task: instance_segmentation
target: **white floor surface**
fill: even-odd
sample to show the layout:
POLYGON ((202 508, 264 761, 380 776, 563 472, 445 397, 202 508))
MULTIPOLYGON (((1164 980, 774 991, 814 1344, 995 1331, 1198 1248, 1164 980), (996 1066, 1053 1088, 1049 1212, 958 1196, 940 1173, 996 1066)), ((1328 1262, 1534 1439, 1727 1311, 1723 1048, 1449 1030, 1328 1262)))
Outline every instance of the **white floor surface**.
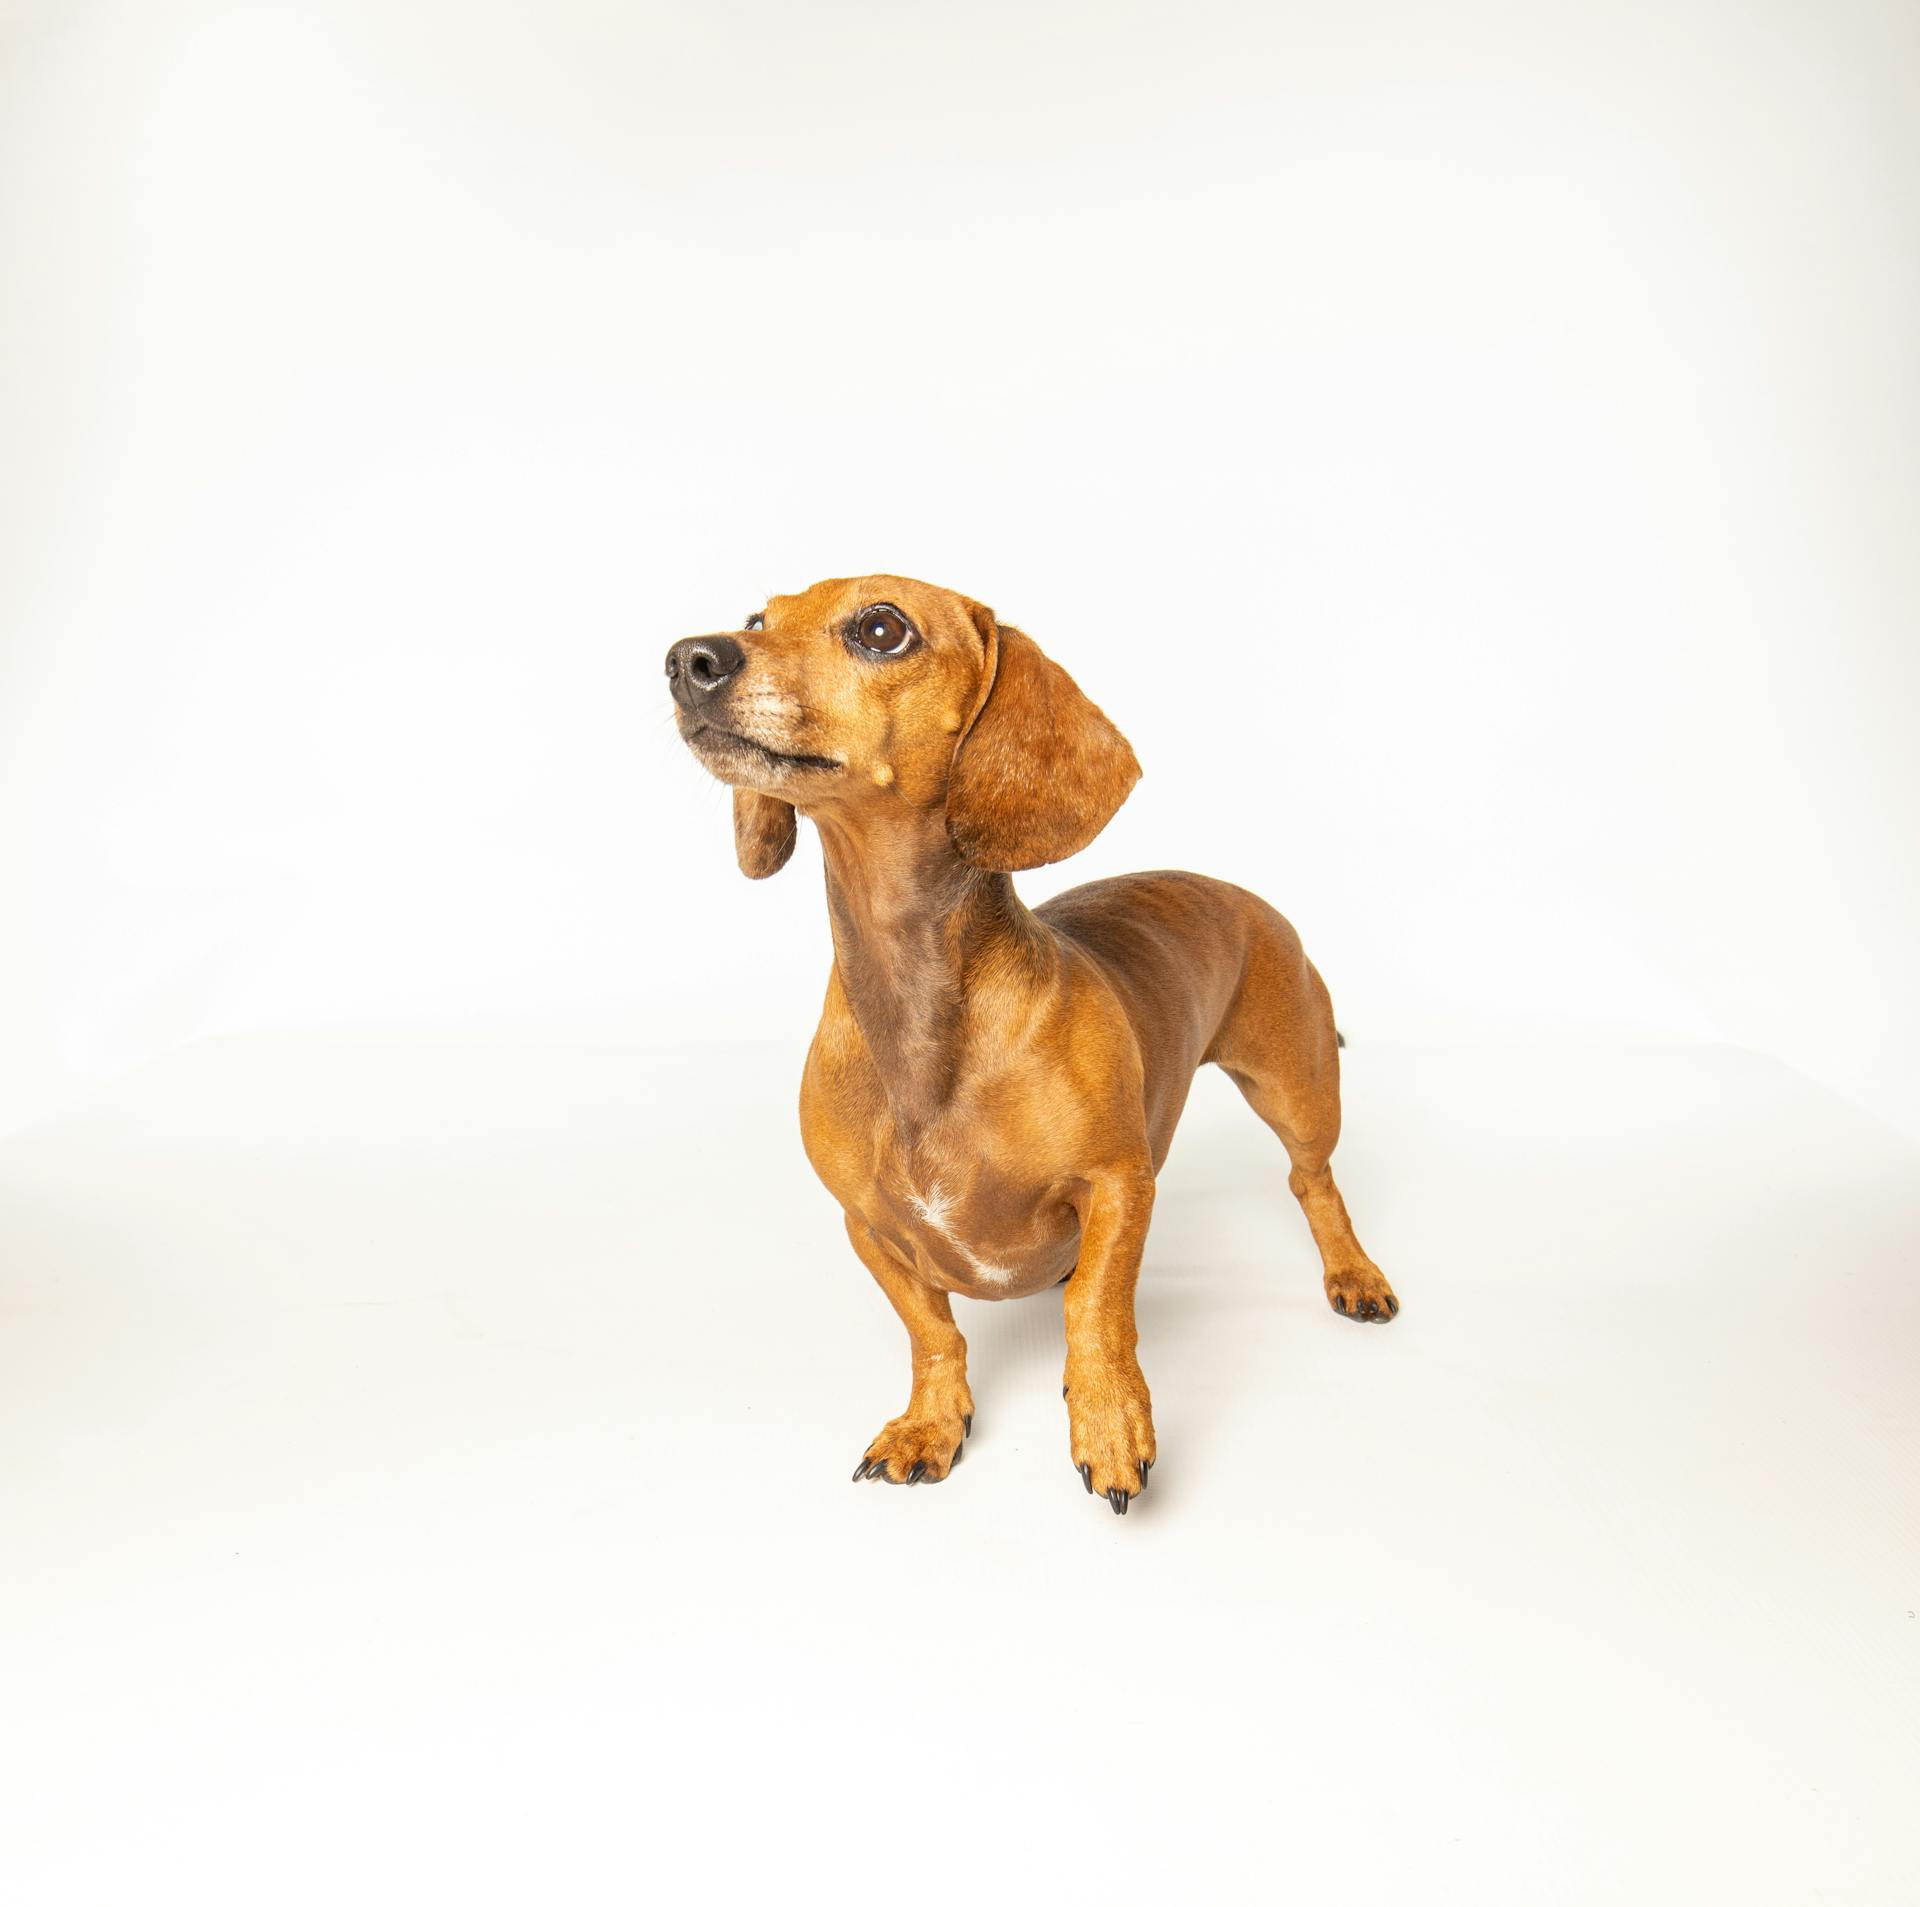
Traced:
POLYGON ((671 1054, 538 1038, 231 1038, 182 1051, 0 1146, 0 1889, 8 1902, 853 1901, 1911 1903, 1920 1899, 1920 1149, 1769 1061, 1717 1048, 1352 1048, 1338 1172, 1360 1234, 1404 1300, 1390 1328, 1332 1315, 1277 1146, 1220 1077, 1203 1075, 1162 1183, 1139 1308, 1162 1461, 1126 1520, 1085 1496, 1067 1458, 1058 1302, 955 1306, 971 1343, 976 1432, 952 1481, 911 1490, 848 1481, 867 1439, 906 1398, 906 1343, 802 1158, 793 1106, 805 1032, 786 1049, 671 1054))

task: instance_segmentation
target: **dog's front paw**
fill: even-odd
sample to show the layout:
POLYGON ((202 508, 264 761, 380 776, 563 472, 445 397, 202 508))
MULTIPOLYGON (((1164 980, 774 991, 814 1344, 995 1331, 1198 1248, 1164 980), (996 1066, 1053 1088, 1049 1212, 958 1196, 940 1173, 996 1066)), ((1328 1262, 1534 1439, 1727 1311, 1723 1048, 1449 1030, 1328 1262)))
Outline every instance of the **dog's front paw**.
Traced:
POLYGON ((1366 1264, 1326 1273, 1324 1284, 1329 1303, 1336 1311, 1355 1319, 1390 1322, 1398 1312, 1399 1302, 1385 1276, 1374 1266, 1366 1264))
POLYGON ((1068 1370, 1065 1392, 1069 1410, 1071 1458, 1088 1492, 1105 1498, 1116 1514, 1125 1514, 1133 1498, 1144 1490, 1157 1454, 1148 1388, 1136 1364, 1122 1369, 1068 1370))
POLYGON ((853 1480, 882 1480, 899 1485, 944 1480, 959 1460, 964 1439, 970 1433, 972 1417, 971 1398, 964 1399, 964 1405, 921 1411, 911 1410, 887 1424, 873 1440, 853 1473, 853 1480))

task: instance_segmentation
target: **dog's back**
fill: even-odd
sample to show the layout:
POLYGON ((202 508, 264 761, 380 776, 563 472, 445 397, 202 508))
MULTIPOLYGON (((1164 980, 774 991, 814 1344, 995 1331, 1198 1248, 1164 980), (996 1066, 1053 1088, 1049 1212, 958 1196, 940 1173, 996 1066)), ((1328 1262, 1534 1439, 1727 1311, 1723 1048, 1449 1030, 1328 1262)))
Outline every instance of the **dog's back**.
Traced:
POLYGON ((1068 890, 1034 909, 1035 916, 1092 957, 1123 1004, 1147 1061, 1148 1120, 1156 1166, 1163 1162, 1194 1073, 1201 1064, 1218 1060, 1246 1091, 1249 1077, 1273 1075, 1288 1101, 1337 1099, 1337 1061, 1331 1003, 1291 924, 1259 896, 1228 882, 1180 870, 1158 870, 1103 879, 1068 890))

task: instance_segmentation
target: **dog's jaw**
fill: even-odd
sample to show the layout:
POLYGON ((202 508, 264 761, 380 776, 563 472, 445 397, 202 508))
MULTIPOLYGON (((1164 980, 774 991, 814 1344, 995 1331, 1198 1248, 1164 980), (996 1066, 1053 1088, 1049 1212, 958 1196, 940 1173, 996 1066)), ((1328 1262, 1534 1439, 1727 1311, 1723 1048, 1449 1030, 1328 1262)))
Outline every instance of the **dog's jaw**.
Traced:
POLYGON ((679 722, 681 736, 697 759, 718 779, 730 785, 786 796, 795 780, 842 773, 845 764, 829 757, 778 750, 751 736, 707 722, 696 722, 682 715, 679 722))

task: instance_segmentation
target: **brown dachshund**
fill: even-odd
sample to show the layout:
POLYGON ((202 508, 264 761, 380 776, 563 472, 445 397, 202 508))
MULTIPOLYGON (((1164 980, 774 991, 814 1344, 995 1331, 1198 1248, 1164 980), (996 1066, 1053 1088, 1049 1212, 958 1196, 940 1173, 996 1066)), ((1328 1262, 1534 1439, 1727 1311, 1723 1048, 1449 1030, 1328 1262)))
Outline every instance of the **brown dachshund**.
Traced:
POLYGON ((913 1357, 909 1406, 874 1438, 853 1475, 909 1484, 948 1476, 975 1409, 948 1294, 997 1300, 1064 1284, 1071 1457, 1086 1486, 1123 1514, 1157 1458, 1148 1388, 1137 1360, 1134 1296, 1160 1168, 1199 1064, 1219 1064, 1285 1145, 1333 1308, 1351 1319, 1390 1320, 1399 1301, 1358 1242, 1327 1164, 1340 1128, 1338 1042, 1328 993, 1288 922, 1244 889, 1182 871, 1139 874, 1078 886, 1030 912, 1008 877, 1083 849, 1111 817, 1141 772, 1128 742, 1031 639, 968 598, 904 578, 870 575, 775 598, 741 632, 676 642, 665 662, 681 734, 701 763, 732 788, 735 844, 742 871, 761 879, 786 863, 803 812, 820 831, 835 960, 800 1091, 803 1141, 816 1172, 843 1207, 850 1243, 905 1323, 913 1357))

